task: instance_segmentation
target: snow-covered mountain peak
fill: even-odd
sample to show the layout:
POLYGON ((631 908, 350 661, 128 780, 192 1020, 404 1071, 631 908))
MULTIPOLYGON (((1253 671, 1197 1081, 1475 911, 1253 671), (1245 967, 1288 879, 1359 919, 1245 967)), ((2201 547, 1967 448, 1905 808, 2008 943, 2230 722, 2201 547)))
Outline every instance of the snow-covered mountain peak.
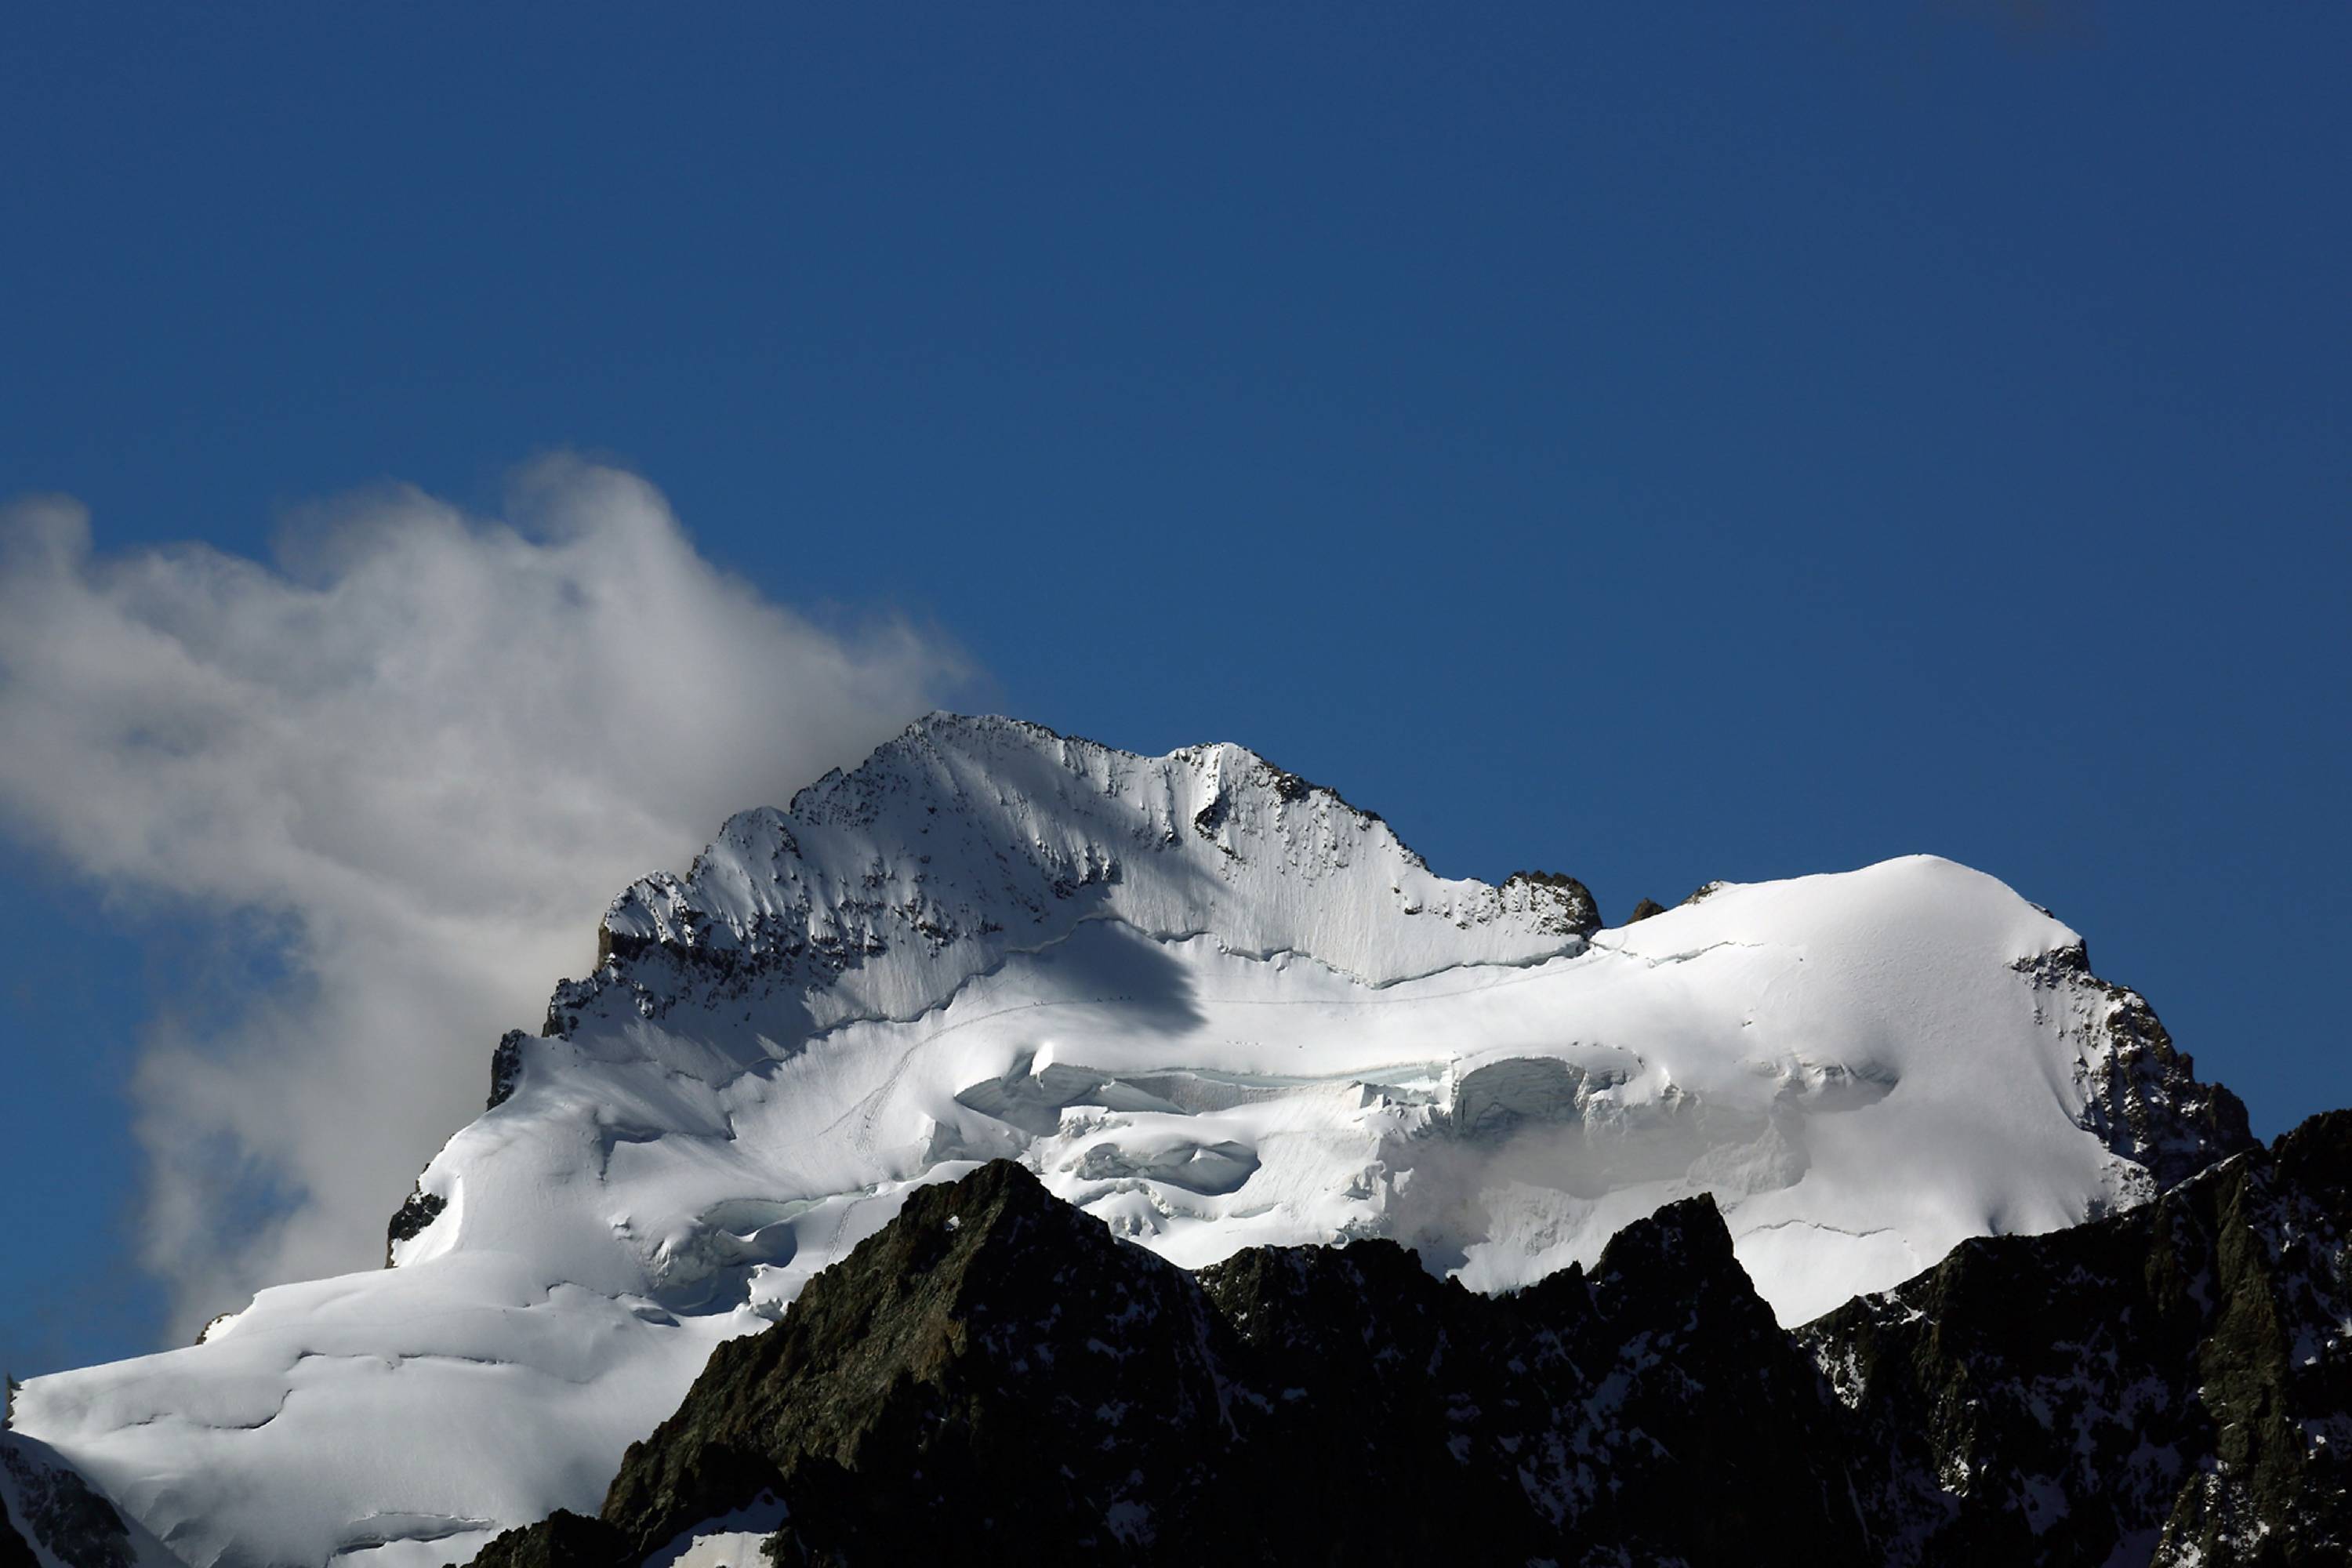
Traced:
POLYGON ((686 875, 645 878, 610 907, 593 973, 557 988, 542 1036, 508 1035, 493 1054, 491 1108, 435 1156, 391 1226, 387 1270, 268 1289, 194 1347, 28 1384, 16 1416, 195 1568, 280 1564, 438 1568, 509 1525, 593 1503, 624 1449, 673 1408, 714 1345, 782 1317, 809 1279, 886 1224, 913 1190, 1009 1157, 1112 1232, 1189 1268, 1253 1247, 1391 1237, 1476 1289, 1509 1289, 1598 1257, 1612 1236, 1667 1203, 1709 1194, 1757 1289, 1786 1323, 1900 1282, 1976 1235, 2046 1231, 2124 1206, 2248 1143, 2242 1107, 2195 1076, 2141 999, 2090 974, 2078 935, 1990 877, 1930 856, 1769 884, 1716 884, 1696 901, 1609 930, 1571 879, 1521 874, 1498 886, 1437 877, 1378 818, 1234 745, 1142 757, 1008 721, 932 715, 849 771, 730 821, 686 875))
POLYGON ((556 1033, 615 1005, 650 1017, 686 999, 714 1000, 751 992, 803 1004, 811 1029, 861 1017, 908 1018, 941 1003, 964 981, 1013 953, 1052 945, 1088 921, 1113 920, 1155 940, 1209 937, 1238 954, 1295 953, 1375 987, 1468 962, 1521 963, 1576 952, 1601 921, 1588 892, 1571 879, 1523 873, 1499 886, 1436 877, 1381 818, 1234 744, 1212 744, 1147 758, 1015 721, 936 713, 915 724, 851 773, 833 773, 797 794, 787 810, 751 810, 731 818, 684 879, 659 873, 635 883, 604 916, 598 972, 557 994, 551 1015, 556 1033))

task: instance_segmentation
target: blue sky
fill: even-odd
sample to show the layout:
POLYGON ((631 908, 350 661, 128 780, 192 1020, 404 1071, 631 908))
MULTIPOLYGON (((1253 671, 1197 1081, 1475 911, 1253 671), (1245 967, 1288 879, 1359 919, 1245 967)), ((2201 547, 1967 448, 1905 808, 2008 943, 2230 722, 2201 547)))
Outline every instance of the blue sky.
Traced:
MULTIPOLYGON (((954 697, 1140 750, 1234 738, 1382 813, 1444 873, 1572 870, 1616 913, 1638 899, 1932 849, 1994 872, 2086 933, 2101 973, 2144 990, 2203 1069, 2240 1090, 2266 1135, 2352 1096, 2335 984, 2347 930, 2352 309, 2347 276, 2352 15, 2336 6, 1921 5, 1777 7, 1317 6, 699 7, 688 21, 618 7, 43 8, 15 18, 0 63, 0 496, 63 491, 88 504, 101 552, 190 539, 261 559, 314 502, 392 479, 495 513, 518 466, 555 449, 612 460, 660 488, 707 558, 828 627, 899 613, 970 661, 954 697)), ((0 1035, 15 1111, 0 1188, 0 1359, 31 1369, 145 1349, 164 1312, 138 1265, 142 1158, 125 1087, 162 995, 229 995, 269 948, 234 919, 97 882, 25 829, 0 859, 0 1035)))

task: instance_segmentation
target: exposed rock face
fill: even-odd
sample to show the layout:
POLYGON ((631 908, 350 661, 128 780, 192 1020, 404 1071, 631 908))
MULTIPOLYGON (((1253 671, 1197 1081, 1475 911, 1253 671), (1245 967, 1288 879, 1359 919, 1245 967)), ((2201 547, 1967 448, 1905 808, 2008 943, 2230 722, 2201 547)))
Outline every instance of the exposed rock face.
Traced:
POLYGON ((1866 1486, 1890 1563, 2154 1563, 2168 1568, 2352 1562, 2352 1111, 2315 1117, 2276 1144, 2222 1164, 2132 1213, 2050 1236, 1974 1240, 1897 1290, 1859 1300, 1800 1331, 1864 1426, 1866 1451, 1885 1455, 1866 1486))
POLYGON ((1264 1561, 1316 1561, 1329 1533, 1329 1515, 1300 1500, 1343 1499, 1354 1534, 1330 1561, 1863 1563, 1837 1416, 1739 1269, 1714 1204, 1703 1197, 1675 1204, 1618 1235, 1591 1275, 1572 1267, 1513 1297, 1487 1298, 1433 1283, 1411 1253, 1383 1241, 1331 1248, 1252 1249, 1201 1276, 1213 1302, 1252 1352, 1248 1367, 1276 1401, 1261 1442, 1277 1479, 1265 1507, 1299 1533, 1264 1561), (1683 1506, 1691 1492, 1705 1494, 1705 1508, 1683 1506))
POLYGON ((1549 918, 1560 933, 1587 937, 1604 927, 1596 900, 1581 881, 1567 874, 1531 870, 1514 872, 1502 885, 1507 889, 1517 883, 1531 889, 1548 889, 1552 896, 1553 909, 1549 918))
POLYGON ((438 1194, 426 1193, 419 1186, 414 1190, 388 1222, 386 1237, 385 1267, 393 1267, 396 1244, 420 1236, 446 1207, 446 1200, 438 1194))
POLYGON ((2063 1026, 2080 1046, 2076 1076, 2085 1093, 2082 1124, 2104 1140, 2115 1152, 2146 1169, 2153 1191, 2167 1189, 2215 1163, 2255 1146, 2243 1103, 2226 1087, 2196 1079, 2193 1058, 2175 1047, 2166 1028, 2139 994, 2098 978, 2091 970, 2084 945, 2076 942, 2018 966, 2032 981, 2043 1006, 2065 1011, 2063 1026))
POLYGON ((79 1568, 133 1568, 141 1561, 124 1521, 107 1500, 43 1447, 16 1436, 0 1437, 0 1568, 40 1568, 36 1544, 54 1561, 79 1568))
POLYGON ((699 1523, 770 1495, 788 1511, 775 1551, 787 1563, 1098 1559, 1138 1563, 1464 1561, 1864 1563, 1837 1404, 1748 1286, 1711 1202, 1679 1203, 1622 1234, 1591 1276, 1571 1268, 1517 1297, 1485 1298, 1433 1278, 1396 1245, 1251 1249, 1195 1277, 1163 1262, 1055 1200, 1021 1167, 1003 1162, 914 1195, 895 1223, 814 1281, 775 1330, 720 1348, 678 1414, 628 1455, 597 1523, 569 1516, 500 1538, 481 1564, 634 1564, 699 1523))
POLYGON ((493 1051, 491 1069, 491 1089, 486 1102, 486 1110, 495 1110, 511 1097, 520 1074, 520 1055, 523 1043, 529 1037, 520 1030, 510 1030, 504 1035, 493 1051))
POLYGON ((1974 1240, 1918 1279, 1786 1334, 1750 1288, 1708 1199, 1675 1204, 1621 1233, 1590 1275, 1573 1267, 1513 1296, 1481 1297, 1432 1277, 1393 1243, 1249 1250, 1192 1276, 1110 1236, 1006 1161, 914 1194, 895 1222, 813 1283, 780 1326, 720 1348, 677 1415, 629 1453, 597 1520, 567 1514, 500 1538, 477 1560, 485 1568, 619 1568, 663 1552, 710 1521, 763 1503, 782 1521, 767 1550, 783 1564, 1080 1560, 1131 1563, 1475 1562, 2137 1565, 2266 1568, 2352 1561, 2352 1111, 2333 1113, 2210 1171, 2143 1209, 2050 1236, 1974 1240))

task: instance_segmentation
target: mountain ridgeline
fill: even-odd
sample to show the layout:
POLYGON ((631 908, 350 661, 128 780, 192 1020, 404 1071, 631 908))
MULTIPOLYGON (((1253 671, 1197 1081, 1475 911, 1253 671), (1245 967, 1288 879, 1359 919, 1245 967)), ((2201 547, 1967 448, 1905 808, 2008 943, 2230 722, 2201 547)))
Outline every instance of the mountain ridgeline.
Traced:
POLYGON ((1125 1561, 1885 1562, 2324 1561, 2334 1455, 2337 1195, 2310 1152, 2340 1129, 2262 1151, 2229 1090, 2200 1080, 2142 997, 2092 973, 2082 936, 1992 877, 1928 855, 1771 883, 1720 883, 1612 925, 1582 884, 1556 872, 1441 877, 1379 816, 1236 744, 1142 756, 1009 720, 935 714, 788 802, 730 817, 687 871, 640 879, 604 911, 592 968, 554 986, 541 1028, 497 1039, 485 1111, 430 1156, 362 1271, 273 1287, 220 1314, 194 1346, 30 1380, 15 1401, 16 1432, 116 1510, 138 1568, 434 1568, 455 1561, 748 1563, 772 1536, 788 1562, 1125 1561))
POLYGON ((773 1523, 765 1555, 775 1563, 1564 1563, 2339 1565, 2352 1555, 2352 1113, 2336 1111, 2203 1173, 2136 1211, 2047 1236, 1973 1240, 1915 1280, 1787 1332, 1753 1292, 1710 1199, 1676 1202, 1619 1233, 1590 1272, 1573 1266, 1518 1292, 1484 1297, 1433 1277, 1393 1243, 1252 1249, 1191 1274, 1112 1237, 1007 1161, 914 1194, 893 1222, 812 1283, 782 1324, 719 1348, 677 1413, 627 1454, 597 1516, 561 1515, 493 1542, 476 1568, 627 1568, 671 1557, 714 1520, 759 1514, 773 1523))

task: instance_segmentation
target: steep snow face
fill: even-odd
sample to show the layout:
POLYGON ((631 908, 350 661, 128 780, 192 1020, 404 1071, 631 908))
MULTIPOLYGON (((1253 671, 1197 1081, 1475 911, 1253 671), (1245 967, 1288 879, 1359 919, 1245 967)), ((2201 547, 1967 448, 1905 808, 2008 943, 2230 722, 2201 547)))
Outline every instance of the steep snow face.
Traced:
POLYGON ((669 1413, 713 1344, 778 1317, 811 1275, 887 1221, 909 1189, 1011 1155, 1116 1232, 1189 1266, 1254 1246, 1393 1235, 1476 1289, 1509 1288, 1597 1254, 1614 1230, 1680 1196, 1713 1192, 1760 1292, 1789 1322, 1904 1279, 1970 1235, 2051 1229, 2146 1197, 2154 1179, 2232 1152, 2245 1137, 2226 1094, 2198 1084, 2137 997, 2091 979, 2076 935, 1990 878, 1928 857, 1781 883, 1729 888, 1622 930, 1602 930, 1580 886, 1524 876, 1498 887, 1437 878, 1377 819, 1231 745, 1146 759, 1006 721, 936 717, 777 810, 738 816, 685 878, 649 877, 612 906, 595 973, 556 992, 545 1037, 499 1044, 489 1112, 450 1140, 394 1224, 391 1271, 268 1290, 195 1348, 37 1381, 19 1396, 18 1426, 52 1442, 192 1564, 362 1563, 377 1568, 460 1561, 499 1527, 596 1503, 625 1446, 669 1413))
POLYGON ((1303 955, 1371 987, 1472 963, 1523 963, 1578 951, 1599 919, 1580 885, 1517 877, 1502 887, 1439 879, 1379 818, 1234 745, 1216 745, 1148 759, 1011 721, 935 716, 882 748, 853 774, 832 773, 796 796, 789 811, 756 810, 733 817, 684 880, 660 874, 635 884, 604 919, 605 964, 585 984, 561 988, 551 1011, 562 1028, 631 1008, 650 1018, 693 1002, 722 1014, 729 1001, 749 1001, 793 1039, 853 1019, 911 1019, 948 1001, 971 975, 1063 940, 1087 921, 1111 921, 1159 941, 1208 935, 1236 956, 1303 955))

